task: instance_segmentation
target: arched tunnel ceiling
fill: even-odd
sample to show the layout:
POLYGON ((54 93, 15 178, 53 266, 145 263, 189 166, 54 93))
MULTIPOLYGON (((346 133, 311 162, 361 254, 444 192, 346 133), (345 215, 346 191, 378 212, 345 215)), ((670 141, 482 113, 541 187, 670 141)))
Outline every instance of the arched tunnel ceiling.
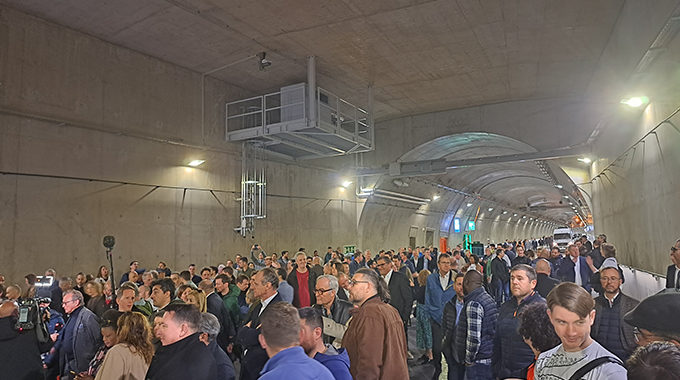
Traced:
MULTIPOLYGON (((466 202, 476 202, 475 198, 488 201, 487 203, 500 206, 496 213, 502 212, 503 207, 512 211, 525 212, 554 221, 568 222, 574 214, 567 202, 563 201, 562 191, 555 187, 553 180, 542 172, 534 160, 523 162, 507 162, 450 169, 444 174, 407 178, 401 178, 401 182, 418 182, 435 186, 432 192, 442 196, 442 204, 447 204, 446 212, 454 212, 466 202), (473 196, 467 197, 446 188, 455 189, 473 196)), ((535 148, 528 144, 508 137, 489 133, 471 132, 440 137, 416 147, 400 157, 399 162, 441 159, 453 160, 536 152, 535 148)), ((385 176, 378 184, 378 188, 396 190, 391 177, 385 176)), ((551 165, 552 172, 558 172, 561 181, 569 178, 558 166, 551 165)), ((404 191, 417 196, 430 197, 431 194, 415 194, 416 188, 404 191)))

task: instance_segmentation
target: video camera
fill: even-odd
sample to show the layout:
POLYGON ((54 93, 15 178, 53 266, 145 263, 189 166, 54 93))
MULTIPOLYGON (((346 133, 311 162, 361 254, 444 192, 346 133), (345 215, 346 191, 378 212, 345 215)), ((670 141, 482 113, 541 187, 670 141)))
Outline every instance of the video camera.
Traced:
POLYGON ((38 298, 28 298, 18 300, 18 307, 19 315, 14 328, 19 331, 35 330, 38 338, 40 342, 45 342, 49 339, 49 335, 45 321, 46 319, 47 307, 39 306, 42 304, 50 304, 52 299, 45 297, 40 297, 38 298))

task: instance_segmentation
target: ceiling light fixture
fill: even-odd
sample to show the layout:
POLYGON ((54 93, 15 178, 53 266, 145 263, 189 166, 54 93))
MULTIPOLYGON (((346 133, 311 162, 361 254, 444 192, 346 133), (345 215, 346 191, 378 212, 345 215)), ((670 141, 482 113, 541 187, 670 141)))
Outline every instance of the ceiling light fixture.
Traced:
POLYGON ((649 100, 646 96, 639 97, 635 96, 637 97, 626 98, 628 99, 623 99, 619 102, 622 104, 625 104, 631 107, 636 108, 640 107, 640 106, 649 102, 649 100))
POLYGON ((187 164, 189 165, 187 166, 193 167, 197 167, 204 163, 206 161, 204 160, 199 159, 195 160, 193 160, 187 164))
POLYGON ((472 206, 472 203, 466 203, 468 204, 465 206, 470 207, 472 206))
POLYGON ((555 188, 562 189, 563 187, 563 186, 559 184, 553 186, 557 187, 555 188))
POLYGON ((434 196, 433 194, 432 200, 436 201, 437 200, 441 197, 440 196, 435 194, 434 196))
POLYGON ((489 213, 490 212, 493 211, 493 208, 488 208, 489 213))
POLYGON ((587 157, 582 157, 584 158, 578 158, 577 160, 581 162, 586 164, 590 164, 592 161, 591 159, 587 157))

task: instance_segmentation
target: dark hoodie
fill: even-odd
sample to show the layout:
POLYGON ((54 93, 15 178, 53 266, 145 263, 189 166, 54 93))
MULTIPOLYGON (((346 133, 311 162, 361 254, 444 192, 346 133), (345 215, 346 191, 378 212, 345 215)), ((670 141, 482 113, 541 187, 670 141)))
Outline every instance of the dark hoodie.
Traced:
POLYGON ((344 348, 338 350, 330 344, 326 344, 327 349, 325 353, 317 353, 313 358, 325 366, 332 374, 336 380, 353 380, 349 370, 350 364, 348 354, 344 348))
POLYGON ((205 344, 199 340, 200 333, 195 333, 187 337, 176 342, 160 348, 156 351, 146 375, 147 380, 185 379, 200 380, 212 380, 216 378, 217 374, 217 367, 213 354, 205 344))

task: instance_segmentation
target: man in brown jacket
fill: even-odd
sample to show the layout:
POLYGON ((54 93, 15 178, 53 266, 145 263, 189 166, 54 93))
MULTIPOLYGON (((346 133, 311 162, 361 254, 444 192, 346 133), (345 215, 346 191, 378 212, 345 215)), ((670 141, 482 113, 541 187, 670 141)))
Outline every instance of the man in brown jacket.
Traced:
POLYGON ((354 380, 375 379, 405 379, 409 377, 407 364, 406 349, 406 339, 403 323, 399 314, 395 308, 389 304, 389 293, 386 282, 373 270, 366 268, 360 268, 354 275, 350 283, 350 301, 358 306, 349 322, 349 326, 344 336, 342 343, 349 355, 350 361, 350 371, 354 380))

